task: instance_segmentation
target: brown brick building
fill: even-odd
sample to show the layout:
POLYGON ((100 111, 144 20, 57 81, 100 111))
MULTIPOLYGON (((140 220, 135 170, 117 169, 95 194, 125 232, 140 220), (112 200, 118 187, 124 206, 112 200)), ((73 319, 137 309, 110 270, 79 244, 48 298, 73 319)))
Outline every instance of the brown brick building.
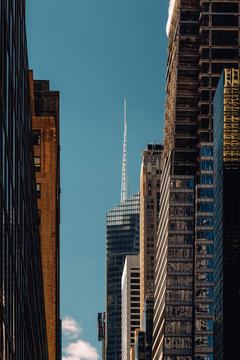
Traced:
POLYGON ((59 282, 59 251, 60 239, 59 235, 60 215, 60 181, 59 154, 60 150, 59 141, 59 92, 49 91, 49 81, 43 81, 33 80, 33 74, 30 70, 31 111, 32 113, 32 124, 34 148, 34 161, 36 177, 36 186, 38 202, 39 221, 41 242, 42 268, 43 273, 44 293, 49 358, 49 360, 60 360, 60 305, 59 282))
POLYGON ((140 297, 140 315, 142 320, 144 309, 144 303, 147 296, 153 298, 154 296, 154 280, 155 258, 155 253, 157 234, 157 222, 159 206, 160 187, 161 157, 163 146, 160 144, 148 144, 147 149, 142 152, 142 162, 140 184, 140 290, 141 288, 140 297))

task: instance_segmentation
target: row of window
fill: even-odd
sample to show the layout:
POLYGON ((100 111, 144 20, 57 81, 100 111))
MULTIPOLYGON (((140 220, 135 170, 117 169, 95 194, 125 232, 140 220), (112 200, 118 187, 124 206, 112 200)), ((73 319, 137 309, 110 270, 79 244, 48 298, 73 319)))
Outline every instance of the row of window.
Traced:
POLYGON ((204 203, 199 203, 197 204, 197 208, 198 212, 213 212, 213 203, 211 202, 208 202, 204 203))
POLYGON ((183 321, 166 321, 165 328, 166 333, 191 333, 192 331, 192 324, 191 322, 183 321))
POLYGON ((184 180, 178 179, 176 180, 171 180, 170 184, 171 188, 178 189, 193 189, 194 187, 194 180, 184 180))
POLYGON ((209 188, 204 189, 203 187, 203 189, 199 189, 198 192, 198 198, 207 198, 212 199, 213 197, 213 189, 209 188))
POLYGON ((186 207, 171 206, 170 209, 170 216, 175 217, 192 217, 193 215, 193 207, 185 206, 186 207))
MULTIPOLYGON (((192 306, 181 306, 167 305, 166 308, 166 317, 189 318, 193 317, 192 316, 192 306)), ((213 304, 211 303, 197 303, 195 306, 195 310, 197 315, 212 315, 213 313, 213 304)))
POLYGON ((201 175, 201 184, 203 184, 212 185, 213 183, 213 175, 201 175))
POLYGON ((200 226, 213 226, 213 217, 197 217, 197 225, 200 226))
POLYGON ((204 171, 213 171, 213 161, 201 161, 201 170, 204 171))
POLYGON ((213 156, 213 147, 201 147, 201 154, 202 158, 204 156, 213 156))

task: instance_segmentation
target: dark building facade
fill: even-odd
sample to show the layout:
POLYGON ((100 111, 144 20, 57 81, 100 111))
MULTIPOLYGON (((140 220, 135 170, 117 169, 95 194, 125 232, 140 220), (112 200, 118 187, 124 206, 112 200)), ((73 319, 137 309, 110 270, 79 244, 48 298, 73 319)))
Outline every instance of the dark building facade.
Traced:
POLYGON ((102 342, 102 360, 105 360, 105 312, 101 313, 98 313, 97 323, 98 327, 98 341, 102 342))
MULTIPOLYGON (((139 253, 139 221, 140 205, 139 192, 138 192, 125 200, 107 213, 107 228, 106 261, 106 331, 105 335, 106 355, 106 360, 121 360, 121 282, 123 269, 126 255, 135 255, 139 253)), ((136 314, 140 320, 140 312, 139 308, 136 314)), ((137 290, 140 296, 139 289, 137 290)))
POLYGON ((153 327, 154 307, 154 299, 150 297, 147 297, 144 303, 144 312, 142 322, 142 329, 145 333, 145 360, 150 360, 152 359, 152 355, 153 335, 153 327))
POLYGON ((223 67, 239 68, 239 38, 240 33, 239 14, 239 1, 171 0, 167 28, 169 38, 167 72, 165 125, 164 130, 164 144, 161 180, 160 211, 156 257, 153 359, 178 360, 213 360, 212 304, 213 300, 212 266, 213 258, 212 250, 213 242, 213 208, 206 202, 213 203, 213 184, 206 184, 207 175, 212 177, 213 155, 202 155, 212 147, 213 135, 213 99, 223 67))
POLYGON ((25 27, 25 1, 19 0, 14 1, 8 0, 0 0, 0 30, 1 34, 0 51, 0 99, 1 103, 0 114, 0 135, 1 139, 0 154, 0 238, 0 359, 31 360, 36 359, 47 360, 48 356, 45 317, 40 243, 34 168, 33 163, 32 132, 27 51, 25 27))
POLYGON ((135 330, 135 347, 134 345, 135 353, 135 360, 145 360, 145 331, 135 330))
POLYGON ((214 280, 215 284, 214 299, 214 355, 216 359, 238 359, 240 350, 240 340, 237 332, 232 329, 237 329, 240 321, 240 310, 239 306, 240 300, 240 215, 240 132, 239 124, 240 120, 240 71, 235 69, 225 69, 220 80, 214 99, 214 216, 215 220, 214 233, 214 280))
POLYGON ((37 80, 33 80, 33 72, 30 70, 29 75, 30 80, 32 125, 34 153, 34 165, 36 176, 36 182, 41 248, 42 265, 44 293, 49 360, 60 360, 60 277, 59 273, 60 247, 60 162, 59 115, 59 91, 50 91, 49 81, 37 80))

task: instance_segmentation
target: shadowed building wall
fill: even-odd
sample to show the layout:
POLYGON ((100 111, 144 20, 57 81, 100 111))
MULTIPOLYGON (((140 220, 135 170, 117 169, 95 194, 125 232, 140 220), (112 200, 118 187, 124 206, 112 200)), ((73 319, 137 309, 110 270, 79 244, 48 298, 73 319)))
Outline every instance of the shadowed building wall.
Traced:
POLYGON ((31 98, 32 110, 32 122, 34 149, 34 161, 36 176, 36 184, 38 203, 38 212, 40 228, 42 262, 46 318, 49 360, 58 360, 60 356, 60 338, 59 275, 59 231, 60 219, 59 215, 60 203, 60 193, 59 154, 59 93, 54 91, 49 91, 49 81, 33 81, 33 75, 30 71, 31 98))
POLYGON ((0 137, 0 359, 7 360, 11 359, 20 360, 47 360, 48 356, 41 260, 40 241, 37 214, 37 205, 35 179, 33 164, 32 131, 26 35, 25 28, 25 0, 0 0, 0 137))

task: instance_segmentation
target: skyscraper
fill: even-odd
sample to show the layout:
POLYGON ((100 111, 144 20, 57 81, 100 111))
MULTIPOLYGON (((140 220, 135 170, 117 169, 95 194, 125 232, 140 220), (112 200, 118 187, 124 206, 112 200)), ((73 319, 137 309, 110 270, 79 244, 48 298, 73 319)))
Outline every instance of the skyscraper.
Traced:
POLYGON ((40 242, 37 213, 37 205, 35 179, 33 164, 32 129, 30 102, 27 50, 25 26, 25 1, 21 0, 14 1, 8 0, 0 0, 0 31, 1 35, 0 52, 1 71, 0 76, 0 97, 1 101, 0 120, 0 205, 0 359, 32 360, 48 360, 42 272, 40 242))
POLYGON ((239 359, 240 343, 238 332, 234 331, 238 325, 240 320, 240 311, 239 307, 240 299, 240 221, 240 190, 239 186, 240 182, 240 115, 239 111, 240 105, 240 70, 232 69, 225 69, 220 80, 214 99, 214 208, 214 217, 215 221, 214 232, 214 280, 215 284, 214 299, 214 354, 215 358, 220 360, 224 358, 239 359))
POLYGON ((140 274, 139 259, 139 255, 127 255, 126 257, 122 275, 122 342, 121 340, 122 348, 122 353, 121 360, 130 360, 130 350, 134 343, 134 333, 136 329, 140 329, 140 321, 139 317, 140 307, 140 274))
POLYGON ((41 245, 42 266, 44 290, 45 307, 48 345, 49 360, 58 360, 60 356, 60 293, 59 289, 60 285, 59 273, 60 217, 60 168, 59 153, 60 149, 59 140, 59 92, 49 90, 49 81, 45 81, 33 80, 33 74, 31 70, 30 75, 31 103, 32 125, 34 152, 34 161, 36 176, 36 184, 41 245))
POLYGON ((202 151, 207 151, 212 147, 213 133, 213 113, 212 108, 213 98, 223 67, 239 68, 239 1, 226 1, 170 0, 167 32, 169 39, 168 56, 166 111, 165 115, 163 163, 161 181, 159 232, 156 257, 154 336, 153 355, 155 359, 173 359, 177 357, 187 360, 198 359, 212 359, 212 296, 212 259, 211 248, 213 243, 212 230, 212 209, 206 212, 207 206, 201 194, 209 194, 209 202, 213 202, 212 184, 204 184, 204 175, 212 176, 212 168, 201 168, 201 166, 212 166, 212 155, 203 155, 202 151))
POLYGON ((163 148, 162 144, 148 144, 146 150, 143 151, 142 156, 143 160, 142 161, 140 183, 140 279, 141 283, 140 304, 140 314, 142 320, 144 309, 144 303, 147 297, 154 298, 154 280, 155 258, 155 252, 157 236, 158 215, 159 211, 160 189, 161 159, 161 155, 163 148))
MULTIPOLYGON (((109 211, 107 213, 107 230, 106 263, 106 356, 107 360, 115 359, 116 360, 121 359, 121 279, 126 255, 133 254, 137 255, 139 252, 139 214, 140 210, 139 191, 137 193, 131 196, 109 211)), ((137 313, 138 316, 140 320, 140 313, 137 313)))

